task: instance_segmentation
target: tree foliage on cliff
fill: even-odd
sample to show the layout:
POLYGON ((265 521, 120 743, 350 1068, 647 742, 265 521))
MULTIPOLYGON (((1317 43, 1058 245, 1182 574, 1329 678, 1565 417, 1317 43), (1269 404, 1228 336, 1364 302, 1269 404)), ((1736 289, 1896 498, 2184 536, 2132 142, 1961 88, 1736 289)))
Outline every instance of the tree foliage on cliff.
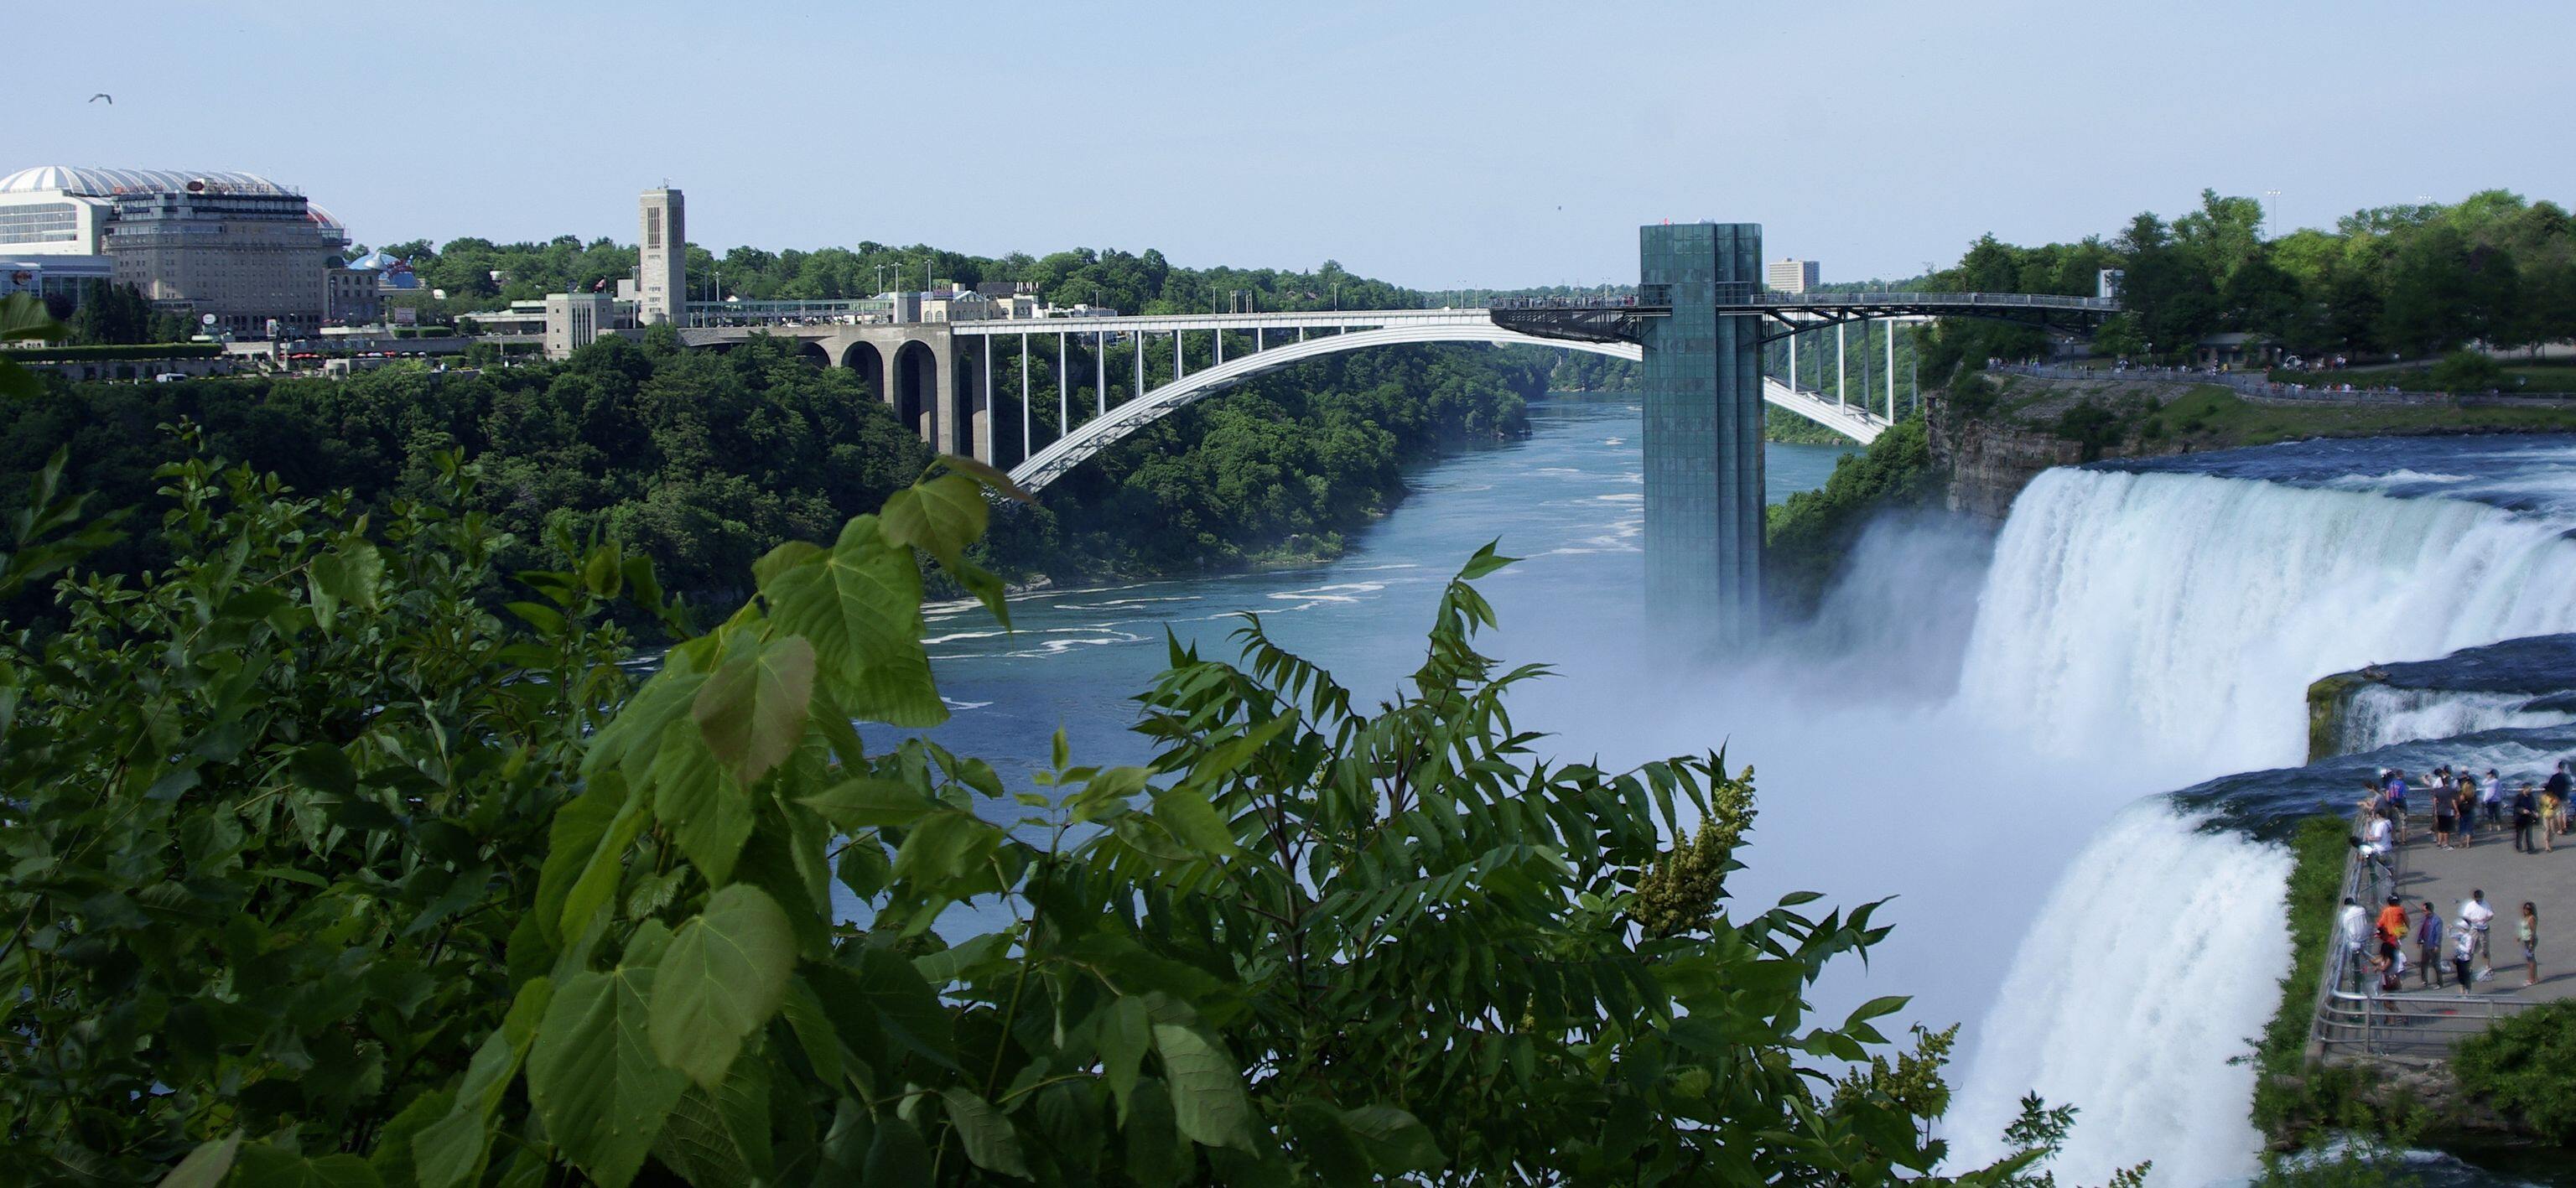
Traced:
MULTIPOLYGON (((612 533, 649 557, 676 590, 739 591, 749 563, 781 539, 825 537, 848 516, 874 506, 916 474, 930 453, 845 372, 813 369, 780 344, 755 343, 728 353, 683 352, 661 338, 638 344, 611 339, 594 343, 567 363, 457 374, 398 366, 341 380, 266 378, 146 385, 60 384, 30 399, 0 403, 0 483, 19 488, 58 447, 72 450, 75 484, 115 506, 140 504, 160 485, 155 469, 170 447, 157 426, 187 418, 197 422, 210 450, 280 475, 297 490, 351 490, 360 507, 378 512, 444 488, 438 455, 455 450, 476 456, 486 477, 474 490, 475 507, 517 542, 501 561, 505 569, 529 567, 551 534, 612 533)), ((158 566, 178 555, 151 530, 98 562, 127 572, 158 566)))
POLYGON ((1918 415, 1894 424, 1863 451, 1840 458, 1823 488, 1792 494, 1786 501, 1766 508, 1765 597, 1777 607, 1797 616, 1811 611, 1870 518, 1880 512, 1924 503, 1936 492, 1938 473, 1933 464, 1926 422, 1918 415))
MULTIPOLYGON (((610 604, 671 618, 649 566, 610 543, 557 533, 502 615, 469 599, 512 543, 473 507, 481 474, 448 458, 439 485, 372 518, 345 496, 304 499, 251 470, 192 457, 162 470, 174 566, 130 582, 79 566, 100 539, 49 467, 0 560, 0 589, 55 571, 69 626, 45 639, 0 625, 0 797, 12 806, 0 944, 0 1158, 30 1176, 98 1183, 464 1185, 600 1182, 1261 1184, 1366 1180, 1850 1184, 1922 1178, 1943 1150, 1923 1136, 1924 1068, 1831 1079, 1823 1061, 1870 1063, 1895 998, 1817 1019, 1805 999, 1820 970, 1879 939, 1874 906, 1810 915, 1808 894, 1739 914, 1724 896, 1733 834, 1750 819, 1750 775, 1689 755, 1618 773, 1535 760, 1506 695, 1541 669, 1498 670, 1473 644, 1494 617, 1472 582, 1508 562, 1484 550, 1448 585, 1411 686, 1372 707, 1246 621, 1231 662, 1180 649, 1140 703, 1158 755, 1144 767, 1080 767, 1062 746, 1032 787, 1005 787, 990 765, 883 728, 933 725, 946 714, 920 639, 923 554, 1004 614, 996 583, 966 562, 996 477, 952 459, 822 543, 791 542, 759 559, 753 596, 634 685, 610 604), (1696 815, 1725 823, 1684 856, 1664 850, 1696 815), (931 925, 971 901, 990 929, 931 925)), ((2032 1104, 2029 1151, 1956 1182, 2016 1183, 2064 1132, 2065 1115, 2032 1104)))
MULTIPOLYGON (((674 591, 737 598, 750 562, 782 539, 827 537, 839 522, 875 507, 931 456, 853 370, 816 368, 787 343, 756 340, 724 353, 685 351, 658 333, 640 344, 605 338, 562 362, 463 373, 399 366, 343 379, 261 378, 150 385, 58 384, 0 406, 0 488, 21 487, 57 447, 72 447, 76 483, 121 506, 150 497, 164 442, 156 427, 185 417, 199 423, 211 449, 281 475, 299 489, 350 489, 368 509, 422 494, 439 482, 434 456, 449 449, 475 455, 486 474, 477 505, 520 543, 504 568, 536 564, 532 550, 554 530, 612 533, 652 559, 674 591)), ((1074 576, 1223 566, 1281 550, 1318 552, 1401 496, 1402 468, 1450 441, 1512 437, 1526 430, 1525 401, 1544 392, 1542 356, 1460 348, 1388 348, 1320 359, 1250 381, 1220 400, 1157 423, 1076 471, 1025 514, 1004 518, 987 559, 1010 572, 1074 576)), ((170 554, 148 530, 99 561, 128 572, 158 565, 170 554)), ((1092 367, 1076 366, 1072 406, 1090 408, 1092 367)), ((1055 436, 1056 402, 1038 398, 1040 444, 1055 436)), ((1046 394, 1054 382, 1053 358, 1032 359, 1034 390, 1046 394)), ((1016 452, 1016 411, 1002 410, 994 433, 1016 452)), ((996 386, 1016 393, 1020 380, 1007 373, 996 386)), ((1165 357, 1148 376, 1169 374, 1165 357)))
MULTIPOLYGON (((2326 229, 2305 228, 2267 239, 2259 201, 2204 190, 2200 208, 2170 220, 2142 212, 2115 236, 2025 248, 1982 236, 1956 266, 1935 275, 1936 288, 1964 290, 2092 295, 2100 268, 2122 268, 2125 312, 2104 327, 2096 343, 2108 353, 2175 355, 2209 333, 2253 333, 2312 357, 2336 353, 2430 357, 2474 341, 2498 349, 2576 338, 2576 221, 2558 204, 2491 189, 2452 204, 2412 204, 2359 210, 2326 229)), ((1931 362, 1944 374, 1958 361, 2032 354, 2042 343, 2037 332, 1991 323, 1943 321, 1931 362)))

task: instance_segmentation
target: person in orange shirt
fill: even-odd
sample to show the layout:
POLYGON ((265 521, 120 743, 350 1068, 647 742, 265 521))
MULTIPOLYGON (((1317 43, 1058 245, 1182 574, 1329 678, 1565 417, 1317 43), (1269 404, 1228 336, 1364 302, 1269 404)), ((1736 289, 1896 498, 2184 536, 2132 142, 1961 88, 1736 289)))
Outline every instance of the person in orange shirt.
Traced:
POLYGON ((2379 968, 2384 971, 2393 969, 2398 957, 2400 946, 2410 932, 2409 918, 2398 897, 2391 894, 2376 920, 2376 927, 2380 944, 2379 968))

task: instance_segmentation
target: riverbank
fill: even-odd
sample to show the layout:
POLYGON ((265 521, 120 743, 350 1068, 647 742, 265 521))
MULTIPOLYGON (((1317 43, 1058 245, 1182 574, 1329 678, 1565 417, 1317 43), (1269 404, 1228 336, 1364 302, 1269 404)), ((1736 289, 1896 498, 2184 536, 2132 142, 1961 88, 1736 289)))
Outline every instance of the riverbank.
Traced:
POLYGON ((2345 401, 2315 396, 2281 400, 2252 397, 2188 376, 2115 376, 2107 373, 2079 378, 1973 372, 1933 398, 1929 420, 1934 460, 1944 473, 1943 502, 1950 510, 1999 523, 2022 487, 2047 468, 2114 458, 2156 457, 2303 439, 2489 433, 2576 432, 2576 401, 2504 401, 2492 403, 2345 401))

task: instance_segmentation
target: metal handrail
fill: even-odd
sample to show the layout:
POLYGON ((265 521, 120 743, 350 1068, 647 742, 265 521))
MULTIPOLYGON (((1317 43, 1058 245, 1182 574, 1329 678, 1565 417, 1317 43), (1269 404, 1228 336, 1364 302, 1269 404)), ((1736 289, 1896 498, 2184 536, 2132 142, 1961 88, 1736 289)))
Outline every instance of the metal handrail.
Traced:
MULTIPOLYGON (((2113 312, 2121 308, 2115 299, 2044 294, 1904 291, 1822 291, 1788 292, 1758 288, 1746 283, 1723 282, 1716 285, 1716 303, 1720 306, 1827 308, 1886 305, 2039 308, 2113 312)), ((1495 309, 1618 309, 1661 308, 1664 303, 1645 301, 1630 295, 1497 298, 1491 304, 1495 309)))

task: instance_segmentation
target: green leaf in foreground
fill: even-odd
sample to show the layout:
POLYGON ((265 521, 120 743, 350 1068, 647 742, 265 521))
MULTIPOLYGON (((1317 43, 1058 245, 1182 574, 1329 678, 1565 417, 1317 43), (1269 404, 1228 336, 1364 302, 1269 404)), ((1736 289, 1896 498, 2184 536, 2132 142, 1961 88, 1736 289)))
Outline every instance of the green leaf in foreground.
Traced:
POLYGON ((748 884, 735 884, 716 891, 701 914, 680 925, 662 959, 650 1012, 650 1047, 660 1060, 709 1090, 721 1085, 746 1036, 769 1019, 780 1006, 795 959, 795 945, 788 918, 767 894, 748 884))
POLYGON ((969 1159, 979 1167, 1025 1179, 1031 1178, 1017 1133, 1003 1114, 974 1093, 963 1088, 947 1088, 940 1093, 969 1159))
POLYGON ((724 762, 735 779, 748 789, 785 759, 803 735, 807 722, 817 663, 813 646, 799 636, 762 641, 756 649, 726 659, 699 690, 691 709, 709 748, 724 762))
POLYGON ((689 1078, 656 1060, 646 1031, 657 970, 650 966, 623 966, 609 973, 586 971, 573 975, 555 993, 528 1059, 528 1094, 551 1139, 573 1163, 607 1188, 622 1188, 641 1166, 664 1117, 687 1087, 689 1078))
POLYGON ((1166 1071, 1177 1127, 1184 1136, 1205 1146, 1250 1149, 1249 1132, 1251 1112, 1238 1066, 1224 1048, 1221 1039, 1181 1003, 1158 992, 1148 996, 1147 1004, 1153 1016, 1152 1037, 1166 1071))

